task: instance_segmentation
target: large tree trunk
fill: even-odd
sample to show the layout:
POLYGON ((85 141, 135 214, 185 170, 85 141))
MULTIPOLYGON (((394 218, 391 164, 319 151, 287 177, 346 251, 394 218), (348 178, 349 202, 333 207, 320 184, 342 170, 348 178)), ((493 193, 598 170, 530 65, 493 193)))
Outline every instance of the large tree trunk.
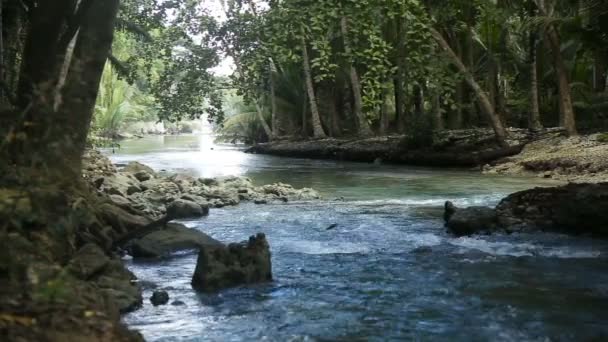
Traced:
MULTIPOLYGON (((363 112, 363 106, 361 86, 359 76, 352 59, 349 64, 349 74, 351 82, 351 88, 353 92, 354 100, 354 113, 357 120, 359 135, 364 136, 369 136, 374 135, 363 112)), ((352 49, 348 37, 348 21, 346 17, 342 17, 341 22, 341 31, 343 38, 344 49, 348 58, 352 58, 352 49)))
MULTIPOLYGON (((538 55, 537 51, 538 43, 538 33, 536 29, 532 28, 530 33, 529 42, 529 57, 530 79, 530 97, 531 105, 528 117, 528 129, 534 131, 542 129, 542 124, 540 118, 540 110, 538 86, 538 55)), ((536 10, 532 3, 530 13, 532 17, 536 16, 536 10)))
POLYGON ((302 129, 302 134, 304 137, 308 137, 308 127, 307 123, 308 119, 308 98, 306 90, 304 93, 304 101, 302 107, 301 117, 302 129))
POLYGON ((65 135, 63 139, 64 145, 62 154, 65 158, 61 163, 68 167, 72 167, 74 171, 80 172, 82 155, 84 151, 101 79, 106 61, 112 45, 116 17, 120 0, 96 0, 91 5, 84 16, 63 91, 63 99, 56 114, 57 120, 54 126, 59 130, 54 133, 65 135))
POLYGON ((306 81, 306 85, 312 116, 313 137, 317 138, 325 138, 326 135, 323 129, 318 108, 311 71, 310 62, 307 45, 307 44, 305 39, 303 35, 301 39, 301 43, 303 62, 303 67, 306 81))
POLYGON ((406 97, 404 88, 405 82, 405 67, 404 63, 405 57, 402 53, 404 50, 404 39, 405 35, 403 33, 401 20, 397 20, 397 33, 399 36, 398 54, 396 63, 397 69, 397 73, 394 79, 394 86, 395 114, 396 128, 399 133, 404 132, 406 119, 405 102, 406 97))
MULTIPOLYGON (((558 31, 551 23, 545 30, 546 42, 552 52, 554 68, 556 73, 559 92, 560 124, 567 132, 570 136, 577 135, 575 115, 571 96, 570 83, 567 69, 561 53, 561 43, 558 31)), ((538 8, 541 14, 546 17, 552 16, 555 3, 553 1, 535 0, 538 8)))
POLYGON ((508 143, 506 142, 507 134, 506 130, 500 119, 500 116, 496 114, 495 110, 486 93, 480 86, 472 74, 463 63, 460 58, 456 55, 440 33, 434 29, 431 29, 434 38, 440 46, 447 54, 451 59, 453 63, 463 75, 468 84, 475 92, 485 115, 494 130, 498 142, 502 147, 507 147, 508 143))
POLYGON ((54 1, 40 1, 38 6, 32 9, 30 28, 25 45, 17 93, 17 104, 20 109, 25 109, 35 98, 37 101, 36 106, 45 106, 52 107, 56 79, 63 61, 62 56, 65 51, 60 51, 60 41, 63 31, 68 23, 68 18, 74 13, 74 0, 56 0, 54 1))

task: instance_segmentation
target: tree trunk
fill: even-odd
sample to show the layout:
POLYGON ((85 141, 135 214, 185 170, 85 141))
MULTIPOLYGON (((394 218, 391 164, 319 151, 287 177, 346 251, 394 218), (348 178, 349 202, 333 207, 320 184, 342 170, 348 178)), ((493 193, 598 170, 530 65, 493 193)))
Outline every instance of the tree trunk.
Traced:
POLYGON ((599 93, 603 93, 607 90, 607 86, 608 66, 604 57, 600 52, 595 52, 594 55, 594 80, 593 78, 594 88, 595 92, 599 93))
POLYGON ((350 60, 349 65, 349 73, 354 99, 354 113, 357 120, 359 135, 364 136, 369 136, 374 135, 363 112, 363 105, 360 82, 358 73, 352 61, 352 51, 348 37, 348 21, 346 17, 342 17, 340 22, 341 26, 341 31, 343 39, 344 49, 346 54, 350 60))
POLYGON ((277 71, 276 67, 272 58, 269 58, 270 70, 270 79, 271 101, 271 109, 272 113, 271 115, 272 135, 271 140, 275 138, 279 135, 279 124, 277 111, 276 92, 276 80, 275 78, 277 71))
POLYGON ((38 6, 32 9, 30 28, 25 45, 17 93, 17 104, 20 109, 24 109, 36 98, 38 106, 52 107, 54 96, 54 88, 57 75, 63 60, 60 56, 66 51, 59 51, 62 31, 67 24, 67 20, 74 10, 74 3, 70 0, 57 0, 55 1, 40 1, 38 6))
POLYGON ((413 89, 414 109, 414 114, 418 117, 422 116, 424 111, 424 100, 423 89, 419 85, 415 85, 413 89))
POLYGON ((314 87, 307 46, 306 40, 302 32, 301 44, 303 61, 303 66, 306 82, 307 91, 312 115, 312 119, 313 135, 316 138, 325 138, 326 135, 323 129, 318 108, 314 87))
POLYGON ((65 158, 59 163, 71 167, 79 174, 81 167, 81 159, 84 151, 101 79, 106 61, 112 46, 115 22, 120 0, 106 0, 102 1, 94 1, 84 16, 75 48, 63 93, 63 101, 57 112, 57 124, 53 125, 59 130, 55 133, 62 136, 64 144, 62 154, 65 158))
POLYGON ((498 142, 502 147, 507 147, 508 143, 506 142, 507 132, 500 119, 499 115, 497 115, 487 95, 477 82, 472 74, 454 52, 439 32, 434 29, 430 29, 434 38, 440 46, 447 54, 451 59, 453 63, 463 75, 468 84, 475 92, 485 115, 490 123, 495 133, 498 142))
POLYGON ((301 122, 302 120, 302 134, 304 137, 308 137, 308 129, 307 125, 308 113, 308 98, 306 90, 304 93, 304 101, 302 107, 301 122))
POLYGON ((4 36, 3 31, 4 27, 2 17, 3 19, 3 9, 4 5, 3 0, 0 0, 0 105, 4 105, 4 88, 5 84, 4 69, 4 36))
POLYGON ((402 52, 404 51, 404 38, 405 36, 402 32, 402 25, 401 20, 397 20, 397 32, 399 39, 398 54, 396 63, 397 69, 397 73, 394 79, 394 86, 395 114, 396 128, 398 133, 403 133, 405 129, 406 116, 405 105, 405 91, 404 87, 405 83, 405 67, 404 63, 405 57, 402 52))
POLYGON ((256 112, 257 116, 261 124, 263 129, 269 140, 273 140, 274 135, 272 130, 264 118, 263 114, 263 110, 257 99, 255 100, 256 112))
MULTIPOLYGON (((466 85, 463 80, 456 85, 455 95, 456 109, 454 113, 449 116, 449 127, 452 129, 461 129, 463 126, 463 111, 465 88, 466 85)), ((463 50, 461 42, 458 36, 455 40, 457 50, 456 51, 457 55, 460 60, 463 60, 463 50)))
POLYGON ((433 127, 435 131, 440 131, 444 130, 444 126, 443 115, 441 107, 441 98, 439 94, 434 94, 432 98, 433 100, 433 127))
MULTIPOLYGON (((540 119, 540 110, 538 86, 538 56, 537 52, 538 38, 538 32, 533 27, 530 33, 529 42, 529 46, 530 80, 530 96, 531 106, 528 118, 528 129, 534 131, 542 129, 542 125, 540 119)), ((535 8, 531 4, 531 17, 535 17, 536 13, 535 8)))
POLYGON ((382 94, 382 101, 380 121, 379 130, 379 134, 382 135, 387 135, 389 130, 389 103, 388 98, 390 93, 388 88, 384 88, 382 94))
MULTIPOLYGON (((559 35, 557 30, 552 24, 545 28, 546 42, 552 52, 554 68, 556 73, 559 92, 560 124, 567 132, 570 135, 577 135, 575 114, 572 101, 568 72, 561 53, 561 44, 559 35)), ((549 17, 553 14, 554 2, 551 1, 547 3, 542 0, 535 0, 540 13, 544 16, 549 17)))

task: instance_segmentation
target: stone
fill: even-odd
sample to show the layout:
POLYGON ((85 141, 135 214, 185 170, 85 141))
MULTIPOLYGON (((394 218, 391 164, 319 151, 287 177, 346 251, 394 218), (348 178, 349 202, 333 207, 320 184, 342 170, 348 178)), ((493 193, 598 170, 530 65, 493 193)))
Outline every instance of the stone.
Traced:
POLYGON ((167 215, 172 219, 176 219, 195 218, 204 216, 208 214, 208 207, 203 208, 200 204, 188 200, 182 199, 178 199, 167 205, 166 210, 167 215))
POLYGON ((173 223, 169 223, 165 229, 159 230, 151 233, 133 242, 130 249, 131 255, 135 258, 153 258, 166 257, 176 252, 188 250, 197 250, 205 246, 222 246, 222 243, 214 239, 198 230, 190 228, 180 224, 173 223))
POLYGON ((87 280, 98 273, 106 267, 110 261, 110 260, 102 249, 93 243, 88 243, 77 251, 68 265, 67 270, 80 279, 87 280))
POLYGON ((212 292, 231 287, 249 284, 272 281, 271 256, 268 243, 264 234, 260 233, 255 236, 251 236, 248 241, 240 243, 234 243, 227 246, 211 247, 204 247, 200 249, 196 267, 192 280, 192 285, 195 290, 203 292, 212 292))
POLYGON ((498 219, 496 211, 492 208, 486 207, 472 207, 461 209, 457 208, 448 202, 445 207, 446 211, 444 216, 447 220, 446 225, 449 231, 457 236, 463 236, 470 235, 486 231, 491 231, 497 228, 498 219))
POLYGON ((174 306, 183 306, 187 305, 182 301, 178 300, 176 300, 172 302, 171 305, 174 306))
POLYGON ((152 222, 149 218, 132 214, 117 206, 109 203, 104 203, 99 208, 100 215, 104 222, 110 225, 114 230, 120 234, 123 234, 136 229, 146 226, 152 222))
POLYGON ((111 201, 118 206, 124 209, 126 209, 131 206, 131 202, 126 198, 122 196, 114 194, 113 194, 109 196, 111 201))
POLYGON ((110 261, 100 274, 93 279, 95 283, 106 295, 110 301, 120 312, 125 313, 136 309, 141 306, 143 300, 141 290, 137 284, 135 275, 131 272, 127 270, 121 261, 116 259, 110 261))
POLYGON ((152 175, 148 172, 144 170, 142 170, 135 173, 134 172, 134 177, 141 182, 144 182, 149 180, 152 179, 152 175))
POLYGON ((133 185, 128 186, 127 191, 127 195, 130 195, 144 191, 138 186, 133 184, 133 185))
POLYGON ((155 171, 150 167, 145 165, 138 162, 131 162, 125 166, 122 171, 127 173, 134 174, 135 174, 141 171, 144 171, 151 175, 156 175, 155 171))
POLYGON ((164 305, 168 303, 169 301, 169 294, 165 291, 160 290, 162 291, 154 291, 151 297, 150 298, 150 302, 155 306, 164 305))

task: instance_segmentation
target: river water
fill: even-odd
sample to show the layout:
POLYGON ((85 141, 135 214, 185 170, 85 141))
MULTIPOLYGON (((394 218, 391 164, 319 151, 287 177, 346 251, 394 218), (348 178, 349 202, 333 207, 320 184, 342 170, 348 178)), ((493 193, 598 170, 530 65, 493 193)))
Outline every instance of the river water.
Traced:
POLYGON ((128 262, 130 268, 141 280, 153 282, 186 305, 152 306, 148 300, 152 290, 146 290, 143 308, 123 317, 129 326, 140 331, 148 341, 429 341, 576 341, 608 339, 608 242, 552 234, 543 234, 455 238, 445 233, 441 218, 443 201, 450 199, 459 205, 494 205, 508 193, 550 183, 539 179, 486 176, 470 171, 421 168, 285 158, 246 154, 236 147, 214 145, 210 136, 158 137, 125 142, 111 158, 119 163, 137 160, 155 168, 207 177, 231 175, 246 175, 259 185, 277 181, 314 188, 322 193, 324 200, 312 203, 291 203, 261 206, 250 204, 212 210, 209 217, 184 223, 223 241, 240 241, 257 232, 265 232, 271 245, 274 283, 226 290, 213 295, 197 294, 191 289, 190 282, 196 263, 196 253, 189 252, 158 262, 128 262), (338 225, 334 230, 326 230, 332 224, 338 225))

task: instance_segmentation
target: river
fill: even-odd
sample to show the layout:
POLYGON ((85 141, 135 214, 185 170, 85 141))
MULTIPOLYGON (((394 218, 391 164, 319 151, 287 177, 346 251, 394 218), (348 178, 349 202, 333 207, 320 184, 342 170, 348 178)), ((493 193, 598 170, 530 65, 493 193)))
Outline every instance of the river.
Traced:
POLYGON ((550 234, 537 234, 454 238, 446 233, 441 219, 443 202, 450 199, 458 205, 495 205, 505 194, 550 182, 539 179, 481 175, 472 171, 436 169, 285 158, 244 154, 240 148, 213 144, 211 136, 191 136, 151 137, 125 142, 111 157, 117 164, 137 160, 159 170, 185 172, 204 177, 245 175, 258 185, 280 181, 299 187, 313 187, 323 194, 324 200, 312 203, 291 203, 262 206, 251 204, 212 210, 209 217, 184 223, 223 241, 240 241, 257 232, 265 232, 271 245, 274 283, 231 289, 212 295, 196 294, 189 284, 196 264, 196 254, 191 252, 158 262, 127 262, 129 267, 141 280, 153 282, 186 305, 152 306, 148 300, 152 290, 146 289, 143 308, 125 316, 124 321, 150 341, 379 341, 413 340, 468 341, 572 341, 608 339, 608 242, 550 234), (336 229, 326 230, 331 224, 337 224, 336 229))

